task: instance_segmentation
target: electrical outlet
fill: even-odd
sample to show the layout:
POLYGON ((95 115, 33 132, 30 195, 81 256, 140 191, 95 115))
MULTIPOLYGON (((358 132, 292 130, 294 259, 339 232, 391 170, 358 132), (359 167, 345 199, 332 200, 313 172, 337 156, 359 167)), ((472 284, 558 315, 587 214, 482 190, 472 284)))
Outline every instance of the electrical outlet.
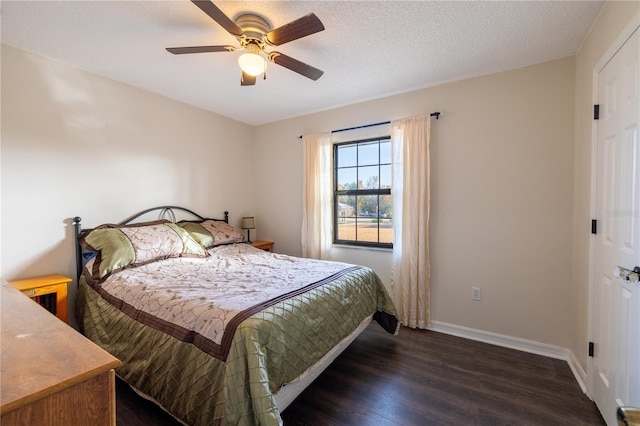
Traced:
POLYGON ((472 287, 472 294, 471 296, 472 300, 476 300, 477 301, 481 300, 481 289, 478 287, 472 287))

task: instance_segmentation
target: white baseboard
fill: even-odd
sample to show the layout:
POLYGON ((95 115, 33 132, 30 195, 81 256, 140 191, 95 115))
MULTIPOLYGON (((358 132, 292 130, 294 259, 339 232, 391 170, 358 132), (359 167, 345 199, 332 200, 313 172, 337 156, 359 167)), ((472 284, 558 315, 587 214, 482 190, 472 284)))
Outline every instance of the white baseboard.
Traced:
POLYGON ((470 328, 436 321, 432 321, 431 325, 428 329, 434 331, 456 336, 508 348, 567 361, 568 364, 583 392, 586 392, 586 373, 571 350, 561 347, 528 340, 470 328))
POLYGON ((583 393, 587 394, 587 376, 585 371, 580 364, 572 351, 568 350, 569 353, 569 357, 567 361, 573 373, 575 378, 583 392, 583 393))

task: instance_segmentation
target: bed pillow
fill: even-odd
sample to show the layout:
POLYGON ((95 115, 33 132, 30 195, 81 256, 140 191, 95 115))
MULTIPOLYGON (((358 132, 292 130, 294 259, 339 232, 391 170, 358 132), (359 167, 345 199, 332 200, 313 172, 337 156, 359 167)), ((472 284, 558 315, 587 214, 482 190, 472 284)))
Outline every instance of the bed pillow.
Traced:
POLYGON ((240 230, 225 222, 213 220, 206 220, 201 222, 201 226, 212 234, 214 239, 214 246, 233 243, 244 242, 244 237, 240 230))
POLYGON ((204 228, 200 223, 196 222, 180 222, 179 225, 189 233, 199 244, 205 248, 210 248, 214 246, 214 238, 213 234, 204 228))
POLYGON ((206 219, 201 222, 180 222, 181 226, 189 231, 194 239, 200 242, 206 248, 227 244, 243 242, 244 238, 240 230, 223 221, 211 219, 206 219))
POLYGON ((98 253, 89 274, 93 280, 102 280, 112 273, 128 267, 134 267, 158 260, 176 257, 207 257, 208 253, 186 230, 177 225, 167 221, 156 221, 127 225, 102 225, 93 229, 80 237, 80 244, 86 249, 98 253))

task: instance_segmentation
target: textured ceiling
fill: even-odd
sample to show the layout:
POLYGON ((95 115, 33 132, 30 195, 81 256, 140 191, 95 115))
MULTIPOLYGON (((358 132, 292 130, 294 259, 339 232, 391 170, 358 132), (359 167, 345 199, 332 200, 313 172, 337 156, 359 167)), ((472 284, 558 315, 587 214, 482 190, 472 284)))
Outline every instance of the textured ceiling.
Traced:
POLYGON ((237 45, 236 40, 190 1, 1 1, 1 5, 1 42, 47 57, 253 125, 261 124, 444 83, 516 68, 574 55, 604 4, 598 1, 501 1, 497 2, 391 1, 215 1, 216 5, 231 19, 244 12, 254 12, 266 17, 274 29, 312 11, 319 17, 326 30, 272 49, 323 70, 325 74, 315 82, 274 64, 269 64, 266 81, 258 78, 255 86, 241 87, 237 59, 239 52, 172 55, 164 47, 227 44, 237 45))

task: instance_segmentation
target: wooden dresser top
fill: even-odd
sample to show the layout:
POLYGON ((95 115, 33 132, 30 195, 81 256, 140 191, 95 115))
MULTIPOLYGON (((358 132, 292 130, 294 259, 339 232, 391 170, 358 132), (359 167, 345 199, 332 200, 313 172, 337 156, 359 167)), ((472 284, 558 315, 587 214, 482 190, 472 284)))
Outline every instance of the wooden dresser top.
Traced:
POLYGON ((1 364, 0 383, 0 392, 1 412, 4 413, 73 385, 84 381, 88 378, 110 370, 120 365, 120 361, 99 347, 7 283, 1 282, 1 317, 0 360, 1 364))

